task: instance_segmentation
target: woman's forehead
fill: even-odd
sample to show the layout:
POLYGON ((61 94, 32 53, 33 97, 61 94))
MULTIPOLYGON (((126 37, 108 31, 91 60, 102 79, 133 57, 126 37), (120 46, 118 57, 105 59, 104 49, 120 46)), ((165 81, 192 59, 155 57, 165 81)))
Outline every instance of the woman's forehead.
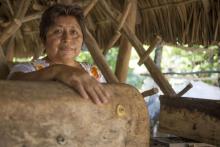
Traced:
POLYGON ((75 27, 80 28, 80 26, 77 20, 74 16, 57 16, 59 17, 55 18, 53 26, 54 24, 54 26, 67 27, 75 27))

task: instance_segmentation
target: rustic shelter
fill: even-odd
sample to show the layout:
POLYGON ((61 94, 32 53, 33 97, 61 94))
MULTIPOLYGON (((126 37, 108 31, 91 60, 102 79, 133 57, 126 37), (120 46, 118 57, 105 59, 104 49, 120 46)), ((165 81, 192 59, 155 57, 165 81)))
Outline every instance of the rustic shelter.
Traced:
MULTIPOLYGON (((8 65, 13 61, 13 57, 32 57, 36 60, 44 51, 42 44, 39 38, 39 20, 43 11, 49 6, 58 3, 72 4, 76 3, 83 7, 86 18, 86 25, 87 29, 85 41, 88 48, 95 62, 109 83, 114 83, 125 82, 128 70, 128 65, 131 53, 131 47, 133 46, 140 57, 139 65, 144 64, 161 90, 169 99, 164 98, 164 104, 168 104, 163 107, 166 112, 163 116, 169 115, 171 110, 175 112, 178 108, 179 112, 178 116, 185 117, 185 113, 192 113, 192 118, 195 111, 197 116, 202 116, 186 125, 190 125, 195 129, 188 128, 182 135, 179 130, 184 123, 180 123, 176 130, 171 130, 171 132, 178 132, 177 134, 181 136, 207 142, 213 144, 220 144, 220 140, 218 132, 220 131, 216 124, 219 124, 220 118, 216 112, 219 106, 217 101, 210 102, 210 106, 214 105, 216 109, 212 111, 203 111, 203 107, 182 105, 179 107, 179 98, 192 87, 190 84, 179 93, 176 93, 161 72, 157 67, 149 55, 156 47, 165 44, 180 46, 188 44, 190 50, 194 50, 192 45, 197 44, 207 46, 212 45, 216 45, 220 46, 220 0, 61 0, 0 0, 0 78, 3 79, 8 75, 8 65), (113 46, 119 47, 119 51, 115 73, 112 72, 105 60, 105 56, 113 46), (200 129, 205 124, 196 124, 201 119, 210 123, 208 137, 203 132, 197 131, 198 125, 200 129), (145 51, 142 44, 151 44, 147 51, 145 51), (173 105, 169 105, 169 101, 173 101, 173 105), (207 119, 211 116, 211 120, 207 119)), ((143 97, 158 92, 154 88, 142 93, 143 97)), ((167 123, 174 122, 176 117, 172 116, 172 120, 167 120, 162 116, 162 120, 167 123)), ((170 131, 164 124, 163 129, 170 131)))

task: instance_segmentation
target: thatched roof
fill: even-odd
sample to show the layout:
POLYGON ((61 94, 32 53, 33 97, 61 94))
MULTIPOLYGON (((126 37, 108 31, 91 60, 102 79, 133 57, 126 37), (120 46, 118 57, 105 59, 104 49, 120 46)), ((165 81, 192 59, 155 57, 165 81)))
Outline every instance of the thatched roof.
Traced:
MULTIPOLYGON (((138 0, 136 23, 136 34, 142 43, 149 43, 155 35, 160 35, 166 43, 176 44, 177 42, 180 44, 201 44, 207 46, 211 44, 217 44, 220 40, 220 0, 138 0)), ((24 17, 35 14, 38 19, 34 19, 30 21, 24 20, 21 27, 14 36, 14 39, 9 39, 4 43, 3 48, 7 49, 9 44, 12 45, 15 40, 15 56, 29 56, 31 53, 40 54, 43 48, 38 37, 39 33, 38 29, 39 19, 39 14, 47 7, 55 3, 78 3, 83 7, 85 7, 93 0, 32 0, 28 6, 28 10, 24 17)), ((94 8, 91 10, 86 19, 88 28, 95 38, 102 49, 106 48, 109 41, 115 33, 115 30, 110 19, 105 14, 101 5, 97 2, 94 8)), ((0 0, 0 35, 18 13, 19 7, 21 6, 22 0, 0 0)), ((114 13, 119 17, 124 8, 127 1, 125 0, 107 0, 108 3, 114 13)), ((117 41, 116 45, 118 45, 117 41)))

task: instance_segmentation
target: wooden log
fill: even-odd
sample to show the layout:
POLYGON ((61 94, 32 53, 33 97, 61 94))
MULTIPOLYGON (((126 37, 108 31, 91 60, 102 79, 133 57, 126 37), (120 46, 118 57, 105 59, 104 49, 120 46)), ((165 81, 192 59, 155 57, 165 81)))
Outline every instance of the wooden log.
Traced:
POLYGON ((191 139, 219 146, 220 144, 220 112, 219 114, 220 106, 220 100, 212 100, 204 99, 176 97, 164 96, 160 96, 160 100, 161 106, 159 121, 160 122, 159 127, 160 132, 164 132, 191 139))
POLYGON ((14 19, 10 25, 5 29, 4 30, 0 37, 0 45, 4 45, 2 44, 9 38, 19 29, 21 25, 21 21, 17 19, 14 19))
POLYGON ((109 84, 110 83, 117 83, 118 81, 118 80, 109 67, 105 59, 105 58, 101 52, 101 50, 98 45, 98 44, 92 35, 87 28, 85 40, 86 44, 88 47, 88 49, 90 53, 93 58, 93 59, 101 71, 103 75, 109 84))
POLYGON ((60 146, 69 147, 123 147, 149 147, 149 124, 148 115, 144 100, 140 93, 134 88, 128 85, 122 84, 113 84, 105 85, 112 93, 109 104, 103 105, 97 105, 88 100, 86 100, 81 97, 72 89, 58 82, 35 82, 13 81, 0 81, 0 131, 0 147, 22 147, 27 146, 34 147, 56 147, 60 146))
MULTIPOLYGON (((144 63, 145 67, 146 66, 152 77, 158 85, 164 94, 169 95, 176 95, 175 91, 174 91, 169 83, 166 79, 161 72, 154 63, 151 58, 147 58, 147 59, 144 63)), ((134 33, 132 33, 131 29, 130 29, 126 23, 125 23, 121 31, 135 48, 139 56, 142 57, 143 53, 144 55, 144 50, 142 44, 138 39, 134 33)), ((106 3, 105 0, 101 0, 103 1, 99 1, 99 2, 102 6, 105 14, 112 20, 114 25, 117 27, 117 25, 120 23, 114 18, 116 18, 112 13, 110 9, 106 3)))

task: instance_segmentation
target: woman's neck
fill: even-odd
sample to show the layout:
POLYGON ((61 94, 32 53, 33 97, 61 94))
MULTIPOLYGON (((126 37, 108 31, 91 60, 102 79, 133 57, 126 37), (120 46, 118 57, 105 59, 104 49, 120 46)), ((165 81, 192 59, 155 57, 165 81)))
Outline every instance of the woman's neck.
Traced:
POLYGON ((53 64, 62 64, 74 67, 80 67, 80 64, 76 61, 72 59, 70 60, 62 60, 64 61, 56 60, 52 60, 47 57, 44 58, 48 63, 53 64))

